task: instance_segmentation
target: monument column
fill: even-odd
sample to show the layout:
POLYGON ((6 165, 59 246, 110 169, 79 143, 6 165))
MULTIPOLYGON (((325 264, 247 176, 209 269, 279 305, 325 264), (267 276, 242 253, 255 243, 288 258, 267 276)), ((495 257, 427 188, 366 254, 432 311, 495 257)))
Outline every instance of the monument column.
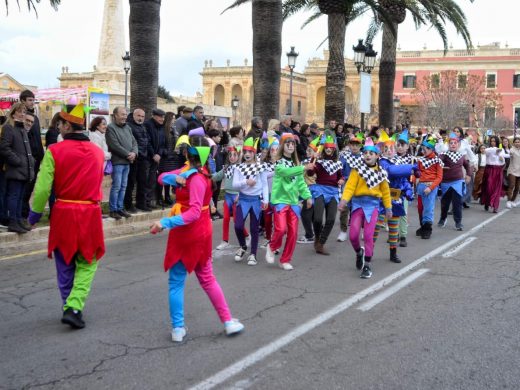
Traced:
POLYGON ((123 62, 122 57, 125 53, 125 34, 123 14, 123 0, 105 0, 103 18, 102 29, 100 38, 99 51, 97 65, 97 70, 102 72, 107 71, 112 71, 123 72, 123 62))

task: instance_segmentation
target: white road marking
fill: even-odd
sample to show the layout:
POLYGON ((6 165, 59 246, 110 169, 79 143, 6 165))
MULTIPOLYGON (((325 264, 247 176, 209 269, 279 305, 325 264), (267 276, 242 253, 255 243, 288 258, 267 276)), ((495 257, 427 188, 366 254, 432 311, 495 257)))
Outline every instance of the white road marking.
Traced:
POLYGON ((367 311, 383 301, 420 277, 429 271, 429 269, 424 268, 415 272, 386 290, 379 294, 362 305, 357 309, 363 311, 367 311))
POLYGON ((446 252, 442 255, 443 258, 447 258, 452 256, 459 252, 461 250, 472 242, 478 238, 474 237, 469 237, 469 238, 459 245, 450 250, 446 252))
POLYGON ((192 387, 189 389, 196 390, 211 389, 216 386, 221 384, 251 366, 261 361, 306 333, 314 329, 339 314, 366 297, 374 293, 411 270, 428 260, 438 255, 455 244, 465 239, 503 215, 510 210, 506 209, 477 225, 465 233, 457 237, 423 256, 406 266, 371 286, 359 292, 353 296, 341 302, 334 307, 324 312, 263 347, 251 353, 245 357, 192 387))

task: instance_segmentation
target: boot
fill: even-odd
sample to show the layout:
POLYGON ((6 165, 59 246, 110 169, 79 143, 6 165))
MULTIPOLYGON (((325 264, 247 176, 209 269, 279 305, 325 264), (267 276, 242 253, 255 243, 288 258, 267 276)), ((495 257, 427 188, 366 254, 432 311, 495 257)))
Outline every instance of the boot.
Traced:
POLYGON ((397 252, 397 248, 390 248, 390 261, 396 263, 401 263, 401 259, 398 257, 397 252))
POLYGON ((416 230, 416 236, 422 236, 423 232, 423 225, 421 222, 420 228, 416 230))
POLYGON ((402 247, 407 247, 407 242, 406 237, 400 237, 400 242, 399 246, 402 247))
POLYGON ((430 222, 426 222, 428 223, 423 224, 423 230, 421 236, 422 239, 430 239, 432 232, 432 225, 430 222))
POLYGON ((323 255, 330 255, 330 253, 325 249, 323 244, 320 242, 318 240, 316 244, 315 242, 315 247, 316 253, 323 255))
POLYGON ((23 227, 19 225, 18 221, 13 220, 9 223, 8 228, 8 232, 13 232, 21 234, 24 234, 28 232, 29 231, 23 228, 23 227))

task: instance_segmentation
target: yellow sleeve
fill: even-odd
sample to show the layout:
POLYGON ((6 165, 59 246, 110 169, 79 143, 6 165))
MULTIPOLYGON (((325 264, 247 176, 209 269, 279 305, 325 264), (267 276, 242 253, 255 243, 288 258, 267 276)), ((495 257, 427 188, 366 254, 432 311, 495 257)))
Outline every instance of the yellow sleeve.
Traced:
POLYGON ((360 177, 357 171, 358 170, 353 169, 350 174, 344 189, 342 196, 342 200, 349 202, 352 198, 358 185, 358 184, 360 177))
POLYGON ((392 208, 391 201, 390 190, 388 181, 384 180, 384 181, 380 183, 380 190, 382 194, 383 206, 384 204, 385 209, 390 209, 392 208))

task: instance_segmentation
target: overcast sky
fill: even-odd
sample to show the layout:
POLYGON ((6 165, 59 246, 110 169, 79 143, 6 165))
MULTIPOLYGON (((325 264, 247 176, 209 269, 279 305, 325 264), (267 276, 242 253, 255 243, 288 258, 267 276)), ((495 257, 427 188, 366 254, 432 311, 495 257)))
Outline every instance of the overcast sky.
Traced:
MULTIPOLYGON (((58 78, 62 66, 69 66, 69 72, 90 72, 97 61, 104 0, 63 0, 57 13, 50 7, 47 0, 43 0, 38 6, 39 18, 25 8, 19 11, 14 0, 10 0, 9 16, 5 16, 5 2, 0 0, 0 72, 6 72, 22 83, 47 88, 59 86, 58 78)), ((231 60, 231 65, 241 65, 246 57, 252 64, 252 47, 251 6, 247 5, 220 15, 222 11, 232 0, 163 0, 161 10, 161 29, 159 82, 174 94, 193 95, 202 89, 200 72, 206 59, 213 59, 213 66, 225 66, 227 58, 231 60)), ((510 47, 520 48, 520 35, 518 31, 520 8, 520 0, 475 0, 474 4, 467 0, 457 0, 466 13, 473 42, 483 44, 499 41, 504 46, 507 40, 510 47)), ((326 37, 326 18, 322 17, 302 30, 301 25, 308 15, 302 14, 288 19, 283 26, 283 46, 282 67, 287 63, 285 53, 294 45, 299 54, 296 71, 303 71, 309 58, 322 57, 327 44, 317 48, 326 37)), ((399 43, 403 51, 420 49, 426 44, 429 49, 442 49, 442 41, 436 32, 425 28, 416 32, 410 17, 399 27, 399 43)), ((368 17, 351 23, 347 30, 346 57, 352 57, 352 46, 357 39, 365 36, 368 23, 368 17)), ((448 28, 449 40, 455 48, 464 48, 464 43, 452 28, 448 28)), ((376 51, 380 51, 381 34, 374 40, 376 51)), ((125 20, 128 20, 129 7, 127 1, 123 0, 125 7, 125 20)), ((27 0, 20 0, 21 5, 27 0)))

